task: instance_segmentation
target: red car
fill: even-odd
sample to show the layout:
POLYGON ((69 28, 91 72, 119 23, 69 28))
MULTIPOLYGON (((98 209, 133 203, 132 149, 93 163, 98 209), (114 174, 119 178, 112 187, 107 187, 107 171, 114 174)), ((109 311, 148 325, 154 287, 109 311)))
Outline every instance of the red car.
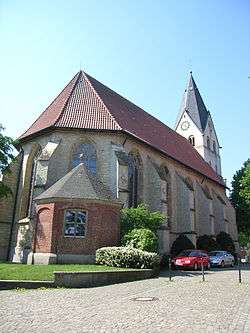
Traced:
POLYGON ((203 263, 204 269, 210 269, 210 263, 208 254, 205 251, 201 250, 183 250, 179 255, 174 258, 173 258, 172 262, 175 268, 190 268, 196 270, 200 269, 202 265, 202 261, 203 263))

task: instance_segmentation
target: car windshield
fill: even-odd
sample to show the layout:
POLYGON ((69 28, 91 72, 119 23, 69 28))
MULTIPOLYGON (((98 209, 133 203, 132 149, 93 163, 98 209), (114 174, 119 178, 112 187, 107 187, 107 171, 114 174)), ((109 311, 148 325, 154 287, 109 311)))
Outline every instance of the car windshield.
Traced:
POLYGON ((209 252, 209 256, 222 256, 225 254, 223 252, 219 251, 211 251, 213 252, 209 252))
POLYGON ((178 256, 187 257, 191 257, 199 255, 200 254, 196 251, 190 250, 184 250, 186 251, 182 251, 178 256))

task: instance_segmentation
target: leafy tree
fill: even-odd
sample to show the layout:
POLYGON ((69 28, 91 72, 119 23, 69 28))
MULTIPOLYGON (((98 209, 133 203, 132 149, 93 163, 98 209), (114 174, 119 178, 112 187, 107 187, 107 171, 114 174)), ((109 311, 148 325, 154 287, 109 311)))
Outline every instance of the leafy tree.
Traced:
POLYGON ((249 232, 245 231, 241 231, 240 233, 239 231, 239 240, 240 246, 249 248, 250 250, 250 230, 249 232))
POLYGON ((227 251, 234 255, 235 253, 235 246, 233 241, 231 237, 228 233, 224 232, 220 232, 216 237, 216 240, 219 245, 219 249, 222 250, 227 251))
POLYGON ((190 249, 194 249, 195 247, 194 245, 188 237, 182 234, 180 235, 179 235, 177 239, 173 242, 171 249, 171 255, 174 256, 178 255, 181 251, 190 249))
POLYGON ((165 217, 159 212, 152 212, 143 204, 142 204, 135 208, 126 208, 122 210, 121 223, 121 230, 122 236, 123 236, 129 232, 134 229, 138 229, 145 228, 151 230, 155 233, 156 233, 156 231, 159 227, 164 221, 165 217))
POLYGON ((243 163, 243 167, 235 173, 232 183, 232 189, 231 193, 230 198, 235 208, 236 212, 236 218, 239 231, 250 232, 250 159, 243 163))
POLYGON ((158 241, 157 237, 154 232, 149 229, 142 228, 140 229, 134 229, 129 232, 125 234, 122 240, 122 244, 125 246, 129 246, 145 251, 152 252, 156 252, 157 249, 158 241))
POLYGON ((1 178, 4 173, 9 173, 10 171, 10 167, 9 169, 10 162, 14 159, 13 150, 15 142, 9 137, 2 134, 2 132, 4 129, 0 123, 0 198, 8 196, 11 192, 10 188, 4 184, 1 178))
POLYGON ((214 250, 218 250, 219 249, 219 245, 218 244, 213 238, 211 235, 202 235, 197 239, 197 243, 196 245, 197 249, 205 250, 209 252, 214 250))

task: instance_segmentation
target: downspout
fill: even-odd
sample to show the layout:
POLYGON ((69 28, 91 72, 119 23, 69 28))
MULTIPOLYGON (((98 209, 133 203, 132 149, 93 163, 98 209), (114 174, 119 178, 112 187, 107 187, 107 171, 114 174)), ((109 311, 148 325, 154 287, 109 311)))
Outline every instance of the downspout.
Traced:
POLYGON ((18 172, 18 176, 16 190, 14 202, 13 212, 11 226, 9 239, 8 246, 7 254, 6 258, 7 262, 9 259, 11 248, 12 237, 15 220, 16 210, 17 206, 17 202, 19 189, 21 174, 21 172, 23 164, 24 152, 22 148, 22 147, 20 148, 21 152, 21 159, 18 172))

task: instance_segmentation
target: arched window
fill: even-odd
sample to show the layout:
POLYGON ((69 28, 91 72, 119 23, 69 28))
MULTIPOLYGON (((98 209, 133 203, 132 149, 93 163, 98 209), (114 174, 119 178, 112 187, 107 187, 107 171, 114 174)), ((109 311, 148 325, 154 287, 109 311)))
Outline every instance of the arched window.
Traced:
POLYGON ((129 192, 129 207, 137 207, 138 203, 140 203, 142 194, 142 162, 140 157, 138 153, 130 153, 129 156, 128 172, 129 192))
POLYGON ((28 203, 27 212, 27 216, 30 217, 34 216, 35 212, 34 199, 34 191, 36 180, 37 167, 37 163, 42 151, 40 147, 36 153, 32 162, 31 176, 30 181, 30 187, 28 203))
POLYGON ((190 143, 194 146, 195 146, 195 139, 193 135, 190 135, 188 140, 189 140, 190 143))
POLYGON ((160 168, 161 186, 161 200, 162 212, 166 217, 167 215, 168 221, 171 217, 172 213, 172 209, 171 197, 172 199, 171 192, 171 178, 169 170, 166 166, 162 165, 160 168))
POLYGON ((213 143, 213 150, 216 154, 216 144, 214 140, 213 143))
POLYGON ((208 136, 207 139, 207 148, 210 149, 210 140, 208 136))
POLYGON ((19 215, 19 219, 23 219, 29 215, 30 208, 30 204, 33 190, 33 181, 35 173, 36 163, 37 159, 40 154, 40 147, 41 146, 36 143, 34 143, 31 148, 26 164, 22 190, 21 195, 20 208, 19 215))
POLYGON ((87 168, 90 171, 94 174, 96 174, 96 159, 97 161, 95 147, 90 143, 81 143, 83 144, 79 144, 73 153, 72 158, 71 167, 73 168, 77 166, 78 164, 83 163, 87 168))

